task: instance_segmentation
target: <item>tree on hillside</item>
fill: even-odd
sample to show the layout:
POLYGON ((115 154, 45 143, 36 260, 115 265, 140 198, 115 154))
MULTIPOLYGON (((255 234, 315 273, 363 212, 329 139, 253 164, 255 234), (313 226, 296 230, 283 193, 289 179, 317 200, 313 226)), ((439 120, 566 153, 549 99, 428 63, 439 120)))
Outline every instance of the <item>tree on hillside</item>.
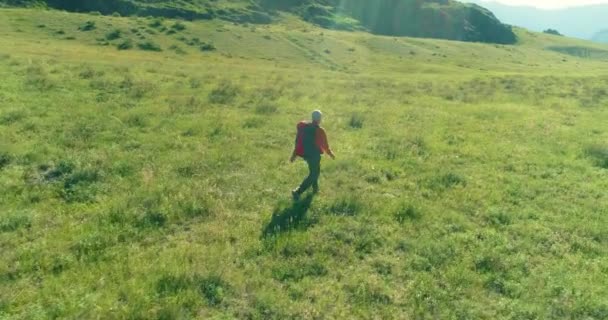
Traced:
POLYGON ((559 36, 563 36, 560 32, 554 29, 549 28, 549 29, 544 30, 543 33, 559 36))

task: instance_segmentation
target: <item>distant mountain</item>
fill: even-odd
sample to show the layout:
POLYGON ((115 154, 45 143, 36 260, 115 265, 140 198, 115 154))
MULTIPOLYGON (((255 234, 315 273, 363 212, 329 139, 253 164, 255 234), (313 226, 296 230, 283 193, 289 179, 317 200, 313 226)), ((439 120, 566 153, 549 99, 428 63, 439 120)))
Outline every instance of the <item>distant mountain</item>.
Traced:
POLYGON ((604 43, 608 43, 608 29, 606 29, 596 33, 593 37, 592 40, 596 42, 604 43))
POLYGON ((395 36, 405 36, 435 38, 464 41, 506 44, 514 44, 517 39, 510 26, 503 24, 489 10, 473 4, 466 4, 452 0, 267 0, 233 0, 229 1, 205 0, 77 0, 0 0, 0 4, 23 6, 28 5, 46 6, 63 10, 81 12, 98 11, 103 14, 111 14, 115 12, 124 15, 179 17, 189 19, 221 19, 243 23, 271 23, 280 11, 292 13, 307 21, 325 28, 350 30, 361 29, 376 34, 395 36))
POLYGON ((474 2, 490 10, 495 14, 497 18, 506 23, 526 28, 535 31, 542 31, 550 28, 555 29, 564 35, 584 39, 592 39, 596 33, 600 30, 608 29, 608 5, 592 5, 552 10, 540 9, 528 6, 510 6, 495 2, 490 2, 479 0, 469 0, 466 2, 474 2))

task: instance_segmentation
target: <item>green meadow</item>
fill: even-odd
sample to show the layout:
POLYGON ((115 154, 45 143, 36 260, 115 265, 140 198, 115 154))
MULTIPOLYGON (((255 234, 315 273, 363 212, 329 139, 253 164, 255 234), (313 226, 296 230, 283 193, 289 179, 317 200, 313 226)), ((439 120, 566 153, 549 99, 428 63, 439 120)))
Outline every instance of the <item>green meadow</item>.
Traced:
POLYGON ((251 25, 217 21, 192 22, 138 17, 105 16, 30 9, 0 9, 0 319, 608 319, 608 46, 517 29, 518 44, 510 46, 400 37, 396 38, 321 29, 286 14, 274 25, 251 25), (305 162, 289 163, 297 122, 307 118, 313 109, 322 109, 329 141, 338 158, 322 160, 321 194, 293 203, 289 193, 307 173, 305 162))

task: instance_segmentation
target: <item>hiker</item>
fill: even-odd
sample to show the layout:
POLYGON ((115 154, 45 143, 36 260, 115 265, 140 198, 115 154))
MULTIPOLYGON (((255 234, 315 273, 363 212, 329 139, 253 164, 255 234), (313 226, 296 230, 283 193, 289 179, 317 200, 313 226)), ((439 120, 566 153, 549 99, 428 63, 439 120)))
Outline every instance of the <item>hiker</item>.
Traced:
POLYGON ((320 163, 322 154, 328 154, 333 160, 336 157, 330 148, 327 139, 325 131, 320 125, 322 120, 322 112, 316 109, 312 114, 312 122, 302 121, 297 124, 297 133, 295 143, 295 147, 290 160, 293 163, 299 155, 308 163, 309 174, 304 180, 298 188, 292 191, 293 199, 297 201, 304 192, 311 187, 315 195, 319 190, 318 181, 320 174, 320 163))

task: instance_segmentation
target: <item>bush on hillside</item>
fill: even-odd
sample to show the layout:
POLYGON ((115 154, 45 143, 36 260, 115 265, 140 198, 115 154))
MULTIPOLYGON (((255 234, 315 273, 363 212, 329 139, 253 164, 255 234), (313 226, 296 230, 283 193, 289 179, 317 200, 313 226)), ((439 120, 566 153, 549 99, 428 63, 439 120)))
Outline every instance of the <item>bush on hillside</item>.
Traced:
POLYGON ((27 229, 31 228, 32 223, 30 217, 24 214, 10 214, 1 218, 0 219, 0 233, 5 232, 12 232, 21 229, 27 229))
POLYGON ((121 30, 117 29, 114 29, 106 34, 105 38, 109 41, 115 40, 120 38, 122 34, 121 30))
POLYGON ((274 103, 266 101, 263 101, 256 106, 255 111, 257 114, 266 115, 276 114, 278 110, 278 106, 274 103))
POLYGON ((154 51, 158 52, 162 51, 161 47, 157 44, 152 41, 148 40, 149 41, 142 42, 137 45, 139 49, 147 51, 154 51))
POLYGON ((159 28, 163 27, 163 21, 160 19, 155 19, 147 25, 150 27, 155 28, 159 28))
POLYGON ((81 30, 79 31, 91 31, 95 29, 96 29, 96 23, 93 21, 87 21, 77 29, 81 30))
POLYGON ((179 22, 175 22, 171 27, 172 30, 181 31, 185 30, 186 28, 185 24, 182 23, 178 21, 179 22))
POLYGON ((350 118, 349 122, 349 126, 354 129, 359 129, 363 127, 364 120, 362 115, 358 113, 353 113, 350 118))
POLYGON ((130 39, 126 39, 124 40, 118 44, 116 46, 118 50, 128 50, 132 48, 133 48, 133 44, 131 40, 130 39))
POLYGON ((338 200, 329 206, 329 212, 334 215, 341 216, 355 216, 362 211, 363 205, 361 201, 356 198, 353 197, 349 198, 343 198, 338 200))
POLYGON ((596 166, 604 169, 608 169, 608 146, 603 144, 594 144, 586 147, 584 152, 587 157, 591 158, 596 166))
POLYGON ((563 36, 560 32, 554 29, 547 29, 543 31, 543 33, 548 34, 559 36, 563 36))
POLYGON ((236 98, 240 92, 240 88, 234 85, 229 81, 225 81, 221 83, 209 93, 208 98, 209 102, 215 104, 228 104, 233 102, 236 98))
POLYGON ((176 53, 182 55, 187 53, 186 51, 177 45, 173 45, 168 49, 172 50, 176 53))
POLYGON ((421 214, 415 207, 409 204, 401 204, 403 205, 399 206, 395 214, 395 219, 401 224, 403 224, 408 221, 416 220, 420 219, 422 215, 421 214))
POLYGON ((12 161, 12 157, 7 153, 3 152, 0 152, 0 169, 1 169, 7 166, 12 161))
POLYGON ((215 51, 216 49, 216 47, 211 43, 207 43, 203 42, 199 47, 201 51, 206 52, 211 51, 215 51))

